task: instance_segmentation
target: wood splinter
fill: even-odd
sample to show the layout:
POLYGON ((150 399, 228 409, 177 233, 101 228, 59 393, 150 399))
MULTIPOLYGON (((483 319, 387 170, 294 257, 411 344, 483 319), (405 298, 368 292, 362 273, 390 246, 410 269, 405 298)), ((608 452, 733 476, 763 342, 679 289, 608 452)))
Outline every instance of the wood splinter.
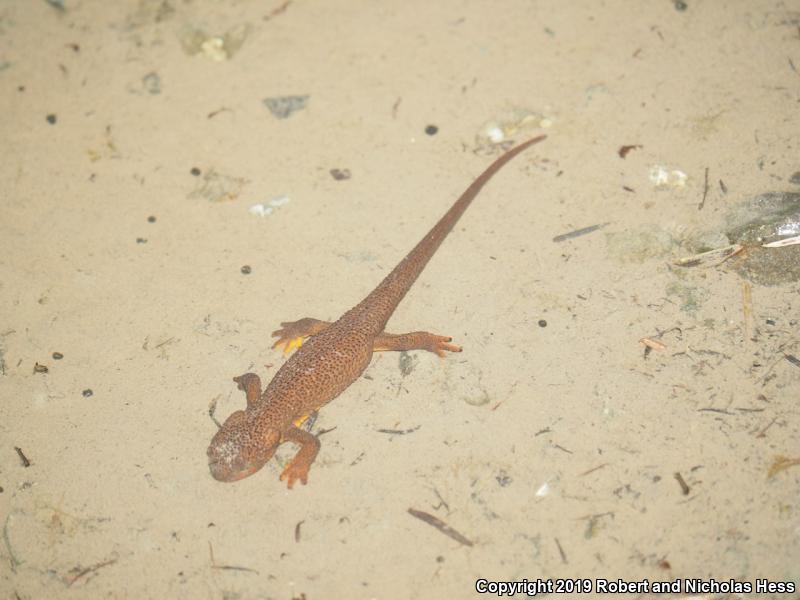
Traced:
POLYGON ((417 510, 413 508, 409 508, 408 513, 417 518, 434 527, 444 534, 463 545, 470 547, 474 545, 473 542, 435 516, 423 511, 417 510))

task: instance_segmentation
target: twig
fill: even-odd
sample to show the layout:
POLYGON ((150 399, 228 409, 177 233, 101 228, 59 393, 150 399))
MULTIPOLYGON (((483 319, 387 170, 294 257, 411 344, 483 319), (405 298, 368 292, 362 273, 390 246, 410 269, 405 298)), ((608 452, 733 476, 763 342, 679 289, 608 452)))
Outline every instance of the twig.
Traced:
POLYGON ((212 565, 212 569, 223 570, 228 570, 248 572, 259 574, 257 570, 250 568, 238 566, 226 565, 212 565))
POLYGON ((436 488, 433 488, 436 495, 440 502, 440 504, 436 507, 437 511, 440 506, 444 506, 449 515, 450 511, 449 504, 445 501, 439 492, 436 488))
POLYGON ((6 519, 3 528, 3 539, 5 543, 11 562, 12 571, 16 572, 16 567, 23 564, 21 560, 17 558, 13 551, 10 540, 8 532, 8 526, 11 515, 10 513, 6 519))
POLYGON ((800 235, 796 235, 788 238, 784 238, 779 240, 762 244, 762 247, 767 248, 774 248, 783 247, 800 244, 800 235))
POLYGON ((103 567, 111 565, 117 562, 118 558, 114 558, 103 562, 101 562, 81 570, 67 582, 67 587, 70 587, 77 581, 88 574, 96 571, 103 567))
POLYGON ((21 461, 24 468, 27 468, 31 466, 31 462, 29 460, 23 452, 21 448, 15 446, 14 448, 18 455, 21 461))
POLYGON ((683 495, 689 495, 690 491, 690 488, 683 478, 680 472, 675 472, 674 477, 680 485, 681 489, 683 495))
POLYGON ((769 428, 776 422, 778 417, 774 417, 770 423, 765 426, 756 436, 758 438, 762 438, 766 437, 766 433, 769 428))
POLYGON ((229 570, 249 572, 260 574, 257 570, 245 567, 238 566, 224 565, 216 565, 214 557, 213 550, 210 540, 208 543, 209 547, 211 566, 212 569, 225 570, 229 570))
POLYGON ((291 0, 287 0, 268 13, 262 20, 267 21, 272 18, 285 12, 291 3, 291 0))
POLYGON ((473 542, 451 527, 444 522, 433 515, 413 508, 409 508, 408 513, 417 518, 434 527, 444 534, 463 545, 470 547, 473 546, 473 542))
POLYGON ((782 355, 771 363, 766 371, 754 381, 762 381, 762 388, 766 383, 767 379, 778 363, 782 360, 788 360, 791 364, 792 360, 785 357, 788 356, 784 353, 784 349, 792 348, 797 342, 797 338, 793 338, 788 341, 780 345, 777 350, 782 355))
POLYGON ((607 221, 606 223, 598 224, 586 227, 562 234, 555 236, 551 241, 558 243, 570 239, 574 238, 591 233, 604 227, 609 224, 607 221))
POLYGON ((153 347, 156 349, 158 349, 162 348, 167 345, 171 344, 175 339, 175 337, 173 336, 162 342, 153 347))
POLYGON ((558 539, 559 538, 554 538, 556 544, 562 561, 564 564, 568 564, 568 561, 565 553, 558 539))
POLYGON ((711 412, 729 415, 733 415, 735 414, 725 409, 721 409, 710 407, 705 407, 707 408, 702 408, 698 409, 698 412, 711 412))
POLYGON ((608 466, 608 463, 603 463, 599 465, 580 474, 579 477, 582 477, 592 473, 605 467, 608 466))
POLYGON ((418 425, 415 427, 403 430, 391 429, 381 429, 375 430, 380 433, 398 435, 403 435, 415 432, 422 426, 418 425))
POLYGON ((703 265, 707 267, 714 266, 718 266, 730 258, 740 253, 745 247, 740 244, 734 244, 729 246, 715 249, 705 252, 676 260, 673 264, 682 267, 693 267, 703 265))
POLYGON ((709 172, 709 168, 707 167, 705 168, 704 183, 704 187, 702 199, 698 206, 698 210, 702 210, 704 206, 707 196, 709 188, 708 179, 709 172))
POLYGON ((666 345, 661 341, 645 337, 640 339, 639 343, 643 345, 648 349, 653 350, 657 350, 662 351, 666 349, 666 345))

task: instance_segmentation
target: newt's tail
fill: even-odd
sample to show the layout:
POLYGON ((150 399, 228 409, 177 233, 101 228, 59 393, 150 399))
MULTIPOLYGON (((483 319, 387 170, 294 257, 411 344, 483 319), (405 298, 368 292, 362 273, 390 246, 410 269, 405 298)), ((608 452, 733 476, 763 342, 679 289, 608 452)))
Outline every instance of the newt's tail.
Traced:
POLYGON ((379 327, 378 332, 382 330, 391 315, 450 231, 485 184, 508 162, 525 149, 545 139, 546 135, 540 135, 511 149, 496 159, 464 192, 453 205, 424 237, 366 298, 348 313, 363 313, 368 310, 370 315, 377 318, 379 327))

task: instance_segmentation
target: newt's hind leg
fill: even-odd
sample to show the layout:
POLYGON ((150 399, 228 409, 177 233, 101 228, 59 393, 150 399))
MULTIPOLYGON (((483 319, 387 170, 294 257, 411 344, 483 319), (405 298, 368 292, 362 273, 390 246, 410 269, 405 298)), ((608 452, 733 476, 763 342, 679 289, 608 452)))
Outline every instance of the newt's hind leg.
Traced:
MULTIPOLYGON (((373 351, 397 351, 421 349, 436 353, 440 357, 445 357, 445 351, 452 352, 462 352, 460 347, 450 343, 452 338, 448 336, 441 336, 426 332, 419 331, 402 334, 395 334, 384 332, 378 335, 374 341, 373 351)), ((284 355, 288 355, 293 349, 301 347, 305 338, 316 335, 328 327, 333 323, 312 318, 304 318, 297 321, 280 323, 282 328, 273 332, 271 336, 279 338, 273 345, 273 349, 282 345, 284 355)))
POLYGON ((301 347, 305 338, 315 335, 331 325, 331 323, 312 318, 304 318, 293 322, 281 322, 281 329, 277 330, 272 333, 272 337, 278 337, 278 340, 273 344, 273 348, 283 345, 283 351, 284 355, 288 355, 293 349, 301 347))
POLYGON ((397 351, 421 349, 436 353, 440 357, 445 357, 445 351, 452 352, 462 352, 461 347, 450 343, 453 337, 435 335, 431 333, 418 331, 404 334, 393 334, 384 332, 378 335, 374 341, 373 351, 397 351))

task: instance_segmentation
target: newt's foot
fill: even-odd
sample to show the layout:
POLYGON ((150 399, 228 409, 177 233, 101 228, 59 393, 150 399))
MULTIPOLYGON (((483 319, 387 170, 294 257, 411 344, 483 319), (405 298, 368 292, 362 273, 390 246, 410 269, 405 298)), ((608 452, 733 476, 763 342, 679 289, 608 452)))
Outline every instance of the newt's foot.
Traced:
POLYGON ((287 482, 288 489, 292 489, 295 481, 299 479, 302 484, 306 486, 308 479, 308 474, 311 464, 304 461, 298 461, 296 456, 283 470, 280 476, 280 481, 286 480, 287 482))
POLYGON ((297 418, 293 420, 293 425, 298 428, 304 427, 306 431, 311 432, 318 416, 318 411, 314 411, 310 413, 297 418))
POLYGON ((319 451, 320 445, 318 438, 296 427, 291 427, 285 431, 284 430, 282 439, 299 445, 300 449, 292 459, 286 466, 280 476, 280 481, 287 480, 288 488, 291 489, 298 478, 305 485, 307 482, 309 469, 319 451))
POLYGON ((440 336, 429 334, 430 336, 427 341, 428 343, 423 349, 436 353, 439 357, 444 358, 446 355, 445 351, 450 352, 461 352, 462 348, 457 345, 448 343, 452 341, 452 337, 446 336, 440 336))
POLYGON ((291 351, 302 346, 304 339, 318 333, 327 327, 330 323, 312 318, 305 318, 292 322, 281 322, 281 329, 277 330, 272 333, 272 337, 279 337, 272 347, 273 349, 283 345, 283 350, 284 356, 288 355, 291 351))

